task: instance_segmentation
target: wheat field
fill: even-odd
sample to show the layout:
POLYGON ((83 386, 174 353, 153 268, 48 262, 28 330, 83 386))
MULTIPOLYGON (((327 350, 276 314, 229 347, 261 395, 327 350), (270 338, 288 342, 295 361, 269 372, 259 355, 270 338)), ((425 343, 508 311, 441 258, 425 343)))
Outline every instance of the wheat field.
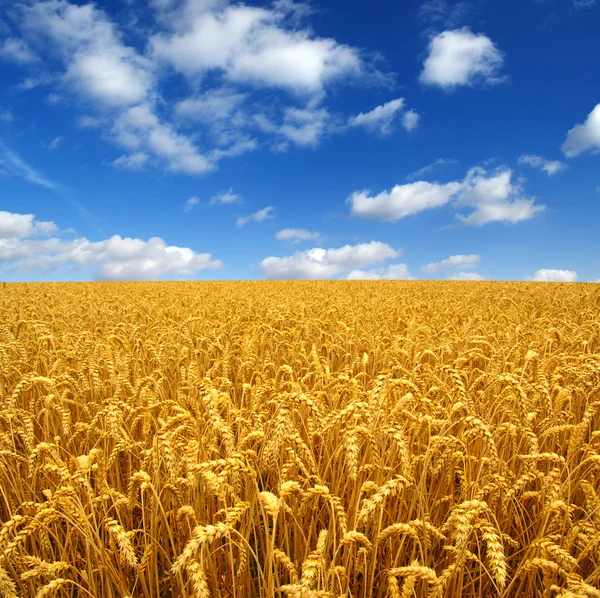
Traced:
POLYGON ((487 596, 600 597, 600 285, 396 281, 384 282, 322 282, 279 282, 7 284, 0 288, 0 595, 6 598, 60 596, 125 597, 464 597, 487 596))

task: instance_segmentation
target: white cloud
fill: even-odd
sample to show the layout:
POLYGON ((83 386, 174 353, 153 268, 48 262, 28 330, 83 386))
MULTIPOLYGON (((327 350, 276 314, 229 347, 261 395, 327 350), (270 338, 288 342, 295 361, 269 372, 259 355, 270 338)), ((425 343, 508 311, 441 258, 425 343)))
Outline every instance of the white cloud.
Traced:
POLYGON ((600 104, 597 104, 583 124, 578 124, 568 132, 567 137, 561 148, 567 157, 573 157, 589 150, 600 150, 600 104))
POLYGON ((194 122, 212 123, 229 118, 240 106, 245 100, 249 94, 237 92, 231 89, 223 88, 219 88, 207 91, 199 96, 187 98, 177 103, 175 109, 178 116, 194 122))
POLYGON ((320 238, 320 234, 317 232, 312 232, 305 229, 291 228, 287 228, 279 231, 275 234, 276 239, 283 241, 288 241, 292 243, 296 243, 309 240, 317 240, 320 238))
POLYGON ((0 45, 0 60, 24 64, 32 63, 37 61, 37 57, 35 55, 22 39, 12 38, 6 38, 0 45))
POLYGON ((254 222, 259 223, 265 221, 265 220, 274 218, 274 215, 271 213, 275 210, 273 206, 268 206, 254 213, 247 216, 241 217, 236 218, 236 225, 241 228, 250 222, 254 222))
POLYGON ((187 137, 178 133, 170 126, 161 122, 154 112, 151 106, 147 104, 141 104, 124 110, 116 120, 112 130, 112 134, 117 142, 131 150, 150 152, 164 160, 169 170, 176 172, 183 172, 189 174, 201 174, 211 171, 215 166, 214 161, 208 157, 201 154, 187 137))
POLYGON ((52 93, 48 94, 46 98, 46 101, 51 105, 55 105, 59 104, 62 100, 62 97, 58 94, 52 92, 52 93))
POLYGON ((462 187, 461 183, 453 182, 445 185, 420 181, 403 185, 397 185, 390 191, 384 191, 372 197, 367 190, 354 192, 349 199, 352 214, 356 216, 377 219, 389 222, 393 222, 405 217, 413 215, 425 210, 442 206, 446 204, 459 192, 462 187))
POLYGON ((402 119, 402 125, 407 132, 411 132, 417 128, 420 118, 420 114, 413 110, 409 110, 403 114, 402 119))
POLYGON ((596 4, 596 0, 573 0, 573 5, 578 9, 590 8, 596 4))
POLYGON ((80 128, 87 129, 91 129, 100 127, 103 123, 103 119, 96 117, 88 115, 83 115, 77 119, 77 124, 80 128))
POLYGON ((9 123, 14 121, 14 117, 11 111, 9 110, 4 110, 0 112, 0 120, 4 122, 9 123))
POLYGON ((420 269, 425 273, 432 273, 447 269, 468 269, 477 267, 481 260, 480 256, 475 254, 458 254, 437 262, 433 262, 426 265, 420 269))
POLYGON ((396 186, 390 191, 384 191, 373 197, 368 190, 354 192, 348 200, 351 205, 351 213, 356 216, 393 222, 405 217, 417 214, 425 210, 441 207, 450 203, 460 209, 471 208, 469 215, 457 214, 456 218, 466 225, 480 226, 492 222, 515 223, 532 218, 544 210, 545 206, 536 204, 535 198, 526 198, 520 185, 512 183, 512 171, 507 168, 500 169, 490 174, 481 167, 470 169, 463 181, 457 181, 444 184, 419 181, 396 186))
POLYGON ((525 154, 519 157, 518 163, 528 165, 532 167, 540 169, 545 172, 548 176, 552 176, 557 173, 566 168, 565 164, 557 160, 553 161, 548 160, 538 155, 532 154, 525 154))
POLYGON ((44 236, 53 234, 59 230, 56 224, 52 222, 36 221, 33 214, 17 214, 4 211, 0 211, 0 240, 13 239, 20 239, 39 235, 44 236))
POLYGON ((119 32, 102 11, 89 4, 81 6, 74 5, 64 0, 44 1, 24 8, 24 25, 29 31, 53 40, 60 49, 66 68, 63 79, 73 90, 105 111, 113 111, 112 139, 134 152, 134 157, 125 157, 115 165, 138 168, 141 155, 150 153, 160 158, 170 171, 192 174, 203 174, 213 169, 219 156, 208 157, 201 154, 189 138, 179 133, 158 117, 154 105, 158 96, 153 63, 149 59, 141 55, 133 48, 123 44, 119 32))
POLYGON ((349 280, 413 280, 414 278, 411 274, 407 264, 399 263, 401 264, 392 264, 386 267, 365 270, 357 269, 351 271, 345 278, 349 280))
POLYGON ((0 142, 0 165, 13 175, 17 176, 37 185, 51 189, 56 189, 57 185, 53 182, 47 179, 39 173, 31 166, 21 159, 20 156, 0 142))
MULTIPOLYGON (((350 127, 362 127, 368 130, 377 132, 382 135, 389 135, 393 130, 394 126, 394 122, 397 118, 404 110, 405 106, 405 102, 404 98, 397 98, 377 107, 366 113, 361 113, 356 116, 350 118, 348 123, 350 127)), ((408 130, 412 130, 417 127, 419 115, 415 111, 404 112, 402 120, 403 127, 408 130)))
POLYGON ((503 64, 503 55, 486 35, 472 33, 468 28, 442 32, 432 39, 429 46, 429 54, 424 63, 424 67, 420 77, 421 81, 426 84, 449 88, 463 85, 470 86, 481 80, 490 83, 499 83, 502 79, 498 73, 503 64))
POLYGON ((282 126, 273 128, 273 132, 277 132, 297 145, 304 146, 308 145, 315 146, 318 142, 324 133, 329 119, 329 113, 326 108, 314 109, 307 108, 303 109, 289 107, 284 110, 284 120, 282 126))
POLYGON ((486 280, 486 277, 478 273, 474 272, 468 272, 460 272, 452 274, 448 276, 448 280, 463 281, 479 281, 486 280))
POLYGON ((231 187, 226 191, 224 191, 215 195, 210 199, 209 204, 210 205, 226 204, 241 203, 243 198, 240 194, 234 193, 231 187))
MULTIPOLYGON (((137 27, 124 20, 114 23, 98 3, 76 3, 72 0, 38 0, 34 2, 19 2, 12 18, 14 27, 20 29, 24 37, 48 63, 20 85, 25 90, 42 84, 54 87, 48 98, 71 91, 82 114, 77 121, 81 128, 98 128, 102 137, 126 148, 131 156, 149 155, 148 165, 193 175, 211 172, 221 159, 238 156, 263 146, 275 151, 286 149, 289 145, 316 146, 324 136, 344 131, 348 116, 333 114, 324 106, 330 84, 355 77, 362 83, 382 83, 387 77, 375 69, 373 60, 365 62, 359 49, 316 35, 303 19, 312 12, 308 6, 288 0, 278 0, 260 7, 224 0, 155 0, 145 27, 137 27), (186 77, 188 86, 172 85, 172 71, 171 67, 186 77), (253 138, 258 132, 266 135, 268 143, 253 138), (55 68, 58 57, 62 66, 55 68)), ((398 112, 398 123, 409 131, 417 127, 419 115, 415 111, 398 112)), ((126 155, 115 166, 128 168, 140 166, 126 155)))
POLYGON ((426 0, 421 6, 419 13, 419 17, 426 22, 436 23, 440 23, 449 28, 455 27, 465 20, 466 16, 475 8, 475 2, 470 0, 462 0, 448 4, 448 0, 426 0))
POLYGON ((154 237, 146 241, 139 239, 125 238, 115 235, 108 239, 96 242, 82 238, 66 241, 58 237, 49 237, 58 230, 53 222, 37 222, 33 215, 28 215, 0 212, 0 264, 6 271, 22 271, 33 270, 47 272, 61 268, 80 269, 91 269, 98 280, 142 280, 159 279, 165 277, 189 277, 201 270, 222 268, 222 263, 207 253, 197 253, 189 248, 168 245, 160 238, 154 237), (45 239, 36 239, 35 235, 46 235, 45 239))
POLYGON ((102 12, 90 4, 78 6, 62 0, 51 2, 39 2, 25 9, 25 26, 40 35, 49 37, 57 42, 67 66, 63 81, 102 106, 128 106, 144 100, 152 86, 151 64, 147 59, 141 56, 132 48, 121 43, 119 34, 115 27, 102 12))
POLYGON ((141 152, 128 155, 124 155, 118 158, 112 162, 113 166, 121 170, 129 170, 133 171, 142 170, 147 162, 149 158, 148 154, 141 152))
POLYGON ((200 201, 198 197, 193 196, 189 198, 186 202, 184 209, 184 213, 187 213, 193 209, 199 202, 200 201))
POLYGON ((451 165, 458 164, 458 161, 453 159, 439 158, 433 162, 407 175, 407 180, 413 180, 418 178, 432 171, 440 166, 447 165, 451 165))
POLYGON ((316 248, 296 253, 291 256, 283 258, 275 257, 268 257, 261 262, 261 272, 266 278, 275 279, 321 279, 336 276, 346 271, 363 268, 399 256, 401 253, 383 242, 372 242, 332 249, 316 248))
POLYGON ((64 136, 58 136, 49 141, 50 142, 45 142, 41 145, 47 149, 54 150, 58 149, 65 139, 64 136))
POLYGON ((289 11, 290 3, 277 3, 270 9, 223 2, 195 2, 191 1, 183 2, 183 7, 173 12, 169 20, 171 31, 154 35, 151 39, 151 46, 154 56, 191 78, 198 78, 212 71, 220 72, 231 82, 240 82, 284 88, 300 93, 321 93, 327 83, 339 77, 359 74, 364 68, 357 49, 337 43, 334 39, 318 38, 308 30, 294 29, 289 11))
POLYGON ((509 168, 498 169, 492 174, 488 174, 483 168, 477 167, 469 171, 463 182, 463 189, 459 196, 457 204, 458 207, 470 207, 474 210, 467 217, 458 213, 457 217, 463 224, 479 226, 492 222, 516 223, 533 218, 545 210, 545 206, 534 203, 536 199, 523 196, 523 189, 517 184, 512 183, 512 172, 509 168))
POLYGON ((563 269, 541 269, 536 271, 534 275, 525 277, 526 280, 537 282, 575 282, 578 277, 577 272, 563 269))
POLYGON ((79 6, 63 0, 39 2, 25 8, 25 28, 42 36, 51 38, 57 43, 67 67, 64 77, 65 82, 79 92, 102 105, 111 107, 131 105, 144 100, 152 86, 151 63, 132 48, 121 43, 119 34, 115 27, 102 12, 90 4, 79 6))
POLYGON ((40 75, 27 77, 20 83, 16 86, 19 90, 28 91, 43 85, 46 85, 52 82, 51 78, 45 74, 40 75))

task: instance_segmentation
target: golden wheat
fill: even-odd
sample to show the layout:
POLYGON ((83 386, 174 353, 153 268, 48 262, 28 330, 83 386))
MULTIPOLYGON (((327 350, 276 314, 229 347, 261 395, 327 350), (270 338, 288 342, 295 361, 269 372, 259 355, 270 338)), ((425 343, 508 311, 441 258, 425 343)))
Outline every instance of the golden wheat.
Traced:
POLYGON ((272 596, 377 598, 487 596, 600 597, 600 319, 600 286, 591 284, 358 282, 262 282, 71 284, 5 284, 0 291, 0 596, 268 598, 272 596))

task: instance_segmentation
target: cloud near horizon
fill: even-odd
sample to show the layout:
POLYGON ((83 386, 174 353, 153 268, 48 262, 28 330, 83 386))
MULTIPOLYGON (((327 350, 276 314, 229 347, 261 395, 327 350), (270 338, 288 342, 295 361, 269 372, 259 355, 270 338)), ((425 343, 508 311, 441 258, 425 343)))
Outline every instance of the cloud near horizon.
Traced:
POLYGON ((278 257, 269 257, 261 261, 260 268, 263 277, 270 279, 325 279, 340 275, 346 272, 361 269, 400 256, 401 252, 384 243, 373 241, 372 242, 327 249, 321 248, 315 248, 295 253, 291 256, 282 258, 278 257))
POLYGON ((530 219, 544 211, 545 205, 537 204, 535 198, 525 197, 521 185, 512 181, 513 171, 507 167, 500 168, 491 173, 480 167, 475 167, 469 170, 463 181, 455 181, 444 184, 418 181, 396 186, 389 191, 384 191, 374 196, 368 190, 356 191, 348 198, 351 208, 351 214, 358 217, 377 219, 386 222, 394 222, 427 210, 438 208, 451 204, 458 210, 471 210, 466 215, 461 212, 456 213, 455 218, 464 225, 480 226, 493 222, 515 223, 530 219))
POLYGON ((116 234, 107 239, 93 242, 82 236, 68 241, 56 235, 59 230, 55 223, 37 221, 34 215, 0 212, 0 268, 7 272, 24 271, 35 271, 47 274, 62 268, 82 270, 90 270, 96 280, 157 280, 167 277, 173 278, 190 277, 202 270, 223 268, 222 261, 213 259, 211 253, 198 253, 187 247, 168 246, 160 237, 152 237, 146 241, 135 238, 124 238, 116 234))

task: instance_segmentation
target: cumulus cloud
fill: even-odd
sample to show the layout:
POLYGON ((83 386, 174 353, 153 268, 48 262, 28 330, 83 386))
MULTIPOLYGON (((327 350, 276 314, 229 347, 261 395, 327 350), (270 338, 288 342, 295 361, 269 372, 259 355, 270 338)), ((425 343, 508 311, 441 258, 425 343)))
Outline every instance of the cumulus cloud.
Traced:
POLYGON ((286 241, 293 243, 296 243, 309 240, 317 240, 320 238, 320 234, 317 232, 312 232, 305 229, 293 228, 287 228, 281 230, 277 232, 275 236, 277 240, 286 241))
POLYGON ((231 82, 283 88, 296 93, 321 93, 327 83, 333 80, 361 73, 364 69, 358 50, 329 38, 318 38, 309 29, 294 29, 289 10, 292 3, 282 2, 274 4, 271 8, 241 5, 232 5, 227 2, 196 2, 188 1, 171 13, 169 20, 169 31, 158 33, 150 39, 153 56, 190 78, 197 79, 211 72, 218 72, 231 82))
POLYGON ((533 218, 544 210, 545 206, 536 203, 535 198, 526 197, 521 186, 512 182, 512 171, 508 168, 501 168, 490 174, 480 166, 469 170, 463 181, 457 181, 444 184, 419 181, 393 187, 391 191, 384 191, 374 196, 367 190, 354 192, 347 200, 351 205, 351 213, 356 216, 391 222, 431 209, 441 207, 451 203, 458 209, 471 209, 469 214, 456 213, 456 218, 465 225, 479 226, 492 222, 515 223, 533 218))
POLYGON ((406 130, 411 131, 417 127, 419 116, 416 112, 412 111, 405 112, 405 102, 404 98, 397 98, 375 108, 368 112, 359 114, 349 119, 348 124, 351 127, 361 127, 371 131, 376 132, 383 136, 388 135, 393 131, 395 123, 402 113, 401 124, 406 130))
POLYGON ((256 212, 246 216, 236 218, 236 225, 240 228, 251 222, 259 223, 265 221, 265 220, 274 218, 273 212, 275 208, 272 206, 268 206, 256 212))
POLYGON ((321 248, 315 248, 295 253, 291 256, 282 258, 278 257, 269 257, 263 260, 260 265, 263 276, 270 279, 324 279, 337 276, 347 271, 361 269, 399 256, 401 253, 383 242, 373 242, 354 245, 346 245, 340 248, 325 249, 321 248))
POLYGON ((520 157, 518 163, 521 164, 525 164, 543 171, 549 176, 553 176, 562 170, 566 168, 565 164, 557 160, 551 161, 544 158, 538 155, 532 154, 525 154, 520 157))
POLYGON ((531 276, 526 276, 525 280, 536 282, 575 282, 578 277, 577 273, 574 271, 562 269, 539 269, 531 276))
POLYGON ((545 206, 537 204, 534 198, 525 197, 521 186, 512 182, 512 170, 507 168, 499 169, 494 173, 490 174, 480 167, 470 169, 463 183, 463 187, 457 202, 457 207, 469 207, 474 209, 467 217, 459 213, 457 217, 463 224, 478 226, 493 222, 515 223, 531 219, 545 210, 545 206))
POLYGON ((405 217, 417 214, 422 211, 446 205, 462 188, 461 183, 454 182, 446 184, 431 183, 422 181, 401 185, 397 185, 389 191, 384 191, 373 197, 368 190, 354 192, 349 199, 352 214, 361 217, 372 218, 389 222, 393 222, 405 217))
POLYGON ((349 280, 414 280, 407 265, 402 263, 397 264, 392 264, 386 267, 363 270, 359 269, 352 270, 345 278, 349 280))
MULTIPOLYGON (((220 161, 263 147, 276 151, 284 150, 290 145, 315 147, 325 135, 343 132, 347 116, 333 113, 324 106, 329 85, 354 78, 363 83, 383 84, 388 80, 358 49, 317 35, 304 21, 311 12, 306 5, 288 0, 278 0, 260 7, 224 0, 153 0, 146 27, 133 27, 124 20, 115 23, 97 3, 77 3, 73 0, 39 0, 35 2, 19 2, 12 14, 13 24, 44 60, 45 73, 39 68, 20 85, 25 90, 42 84, 60 88, 61 94, 72 92, 86 116, 78 118, 80 127, 98 129, 103 138, 114 142, 129 151, 114 166, 134 169, 141 166, 136 160, 145 153, 150 165, 197 176, 214 170, 220 161), (184 74, 184 83, 167 87, 174 71, 184 74), (269 144, 253 138, 260 133, 267 137, 269 144)), ((398 123, 409 131, 417 127, 419 115, 413 109, 398 114, 398 123)), ((384 130, 388 126, 382 121, 378 126, 384 130)))
POLYGON ((117 160, 115 167, 140 168, 142 154, 155 155, 171 171, 192 174, 203 174, 215 168, 216 161, 228 154, 224 149, 220 155, 206 156, 201 153, 190 138, 182 134, 158 116, 154 105, 160 97, 157 87, 155 66, 149 58, 140 54, 135 48, 125 45, 117 28, 102 11, 91 4, 79 6, 63 0, 41 1, 23 8, 23 27, 32 35, 53 41, 59 50, 65 69, 61 81, 82 98, 94 104, 107 115, 112 123, 109 138, 134 153, 117 160))
POLYGON ((450 269, 468 269, 477 267, 481 260, 480 256, 475 254, 459 254, 457 255, 453 255, 445 259, 438 262, 433 262, 426 265, 421 268, 423 272, 428 274, 437 272, 441 270, 450 269))
POLYGON ((36 221, 34 214, 18 214, 5 211, 0 211, 0 240, 15 239, 20 239, 28 237, 50 235, 57 232, 58 228, 54 222, 36 221))
POLYGON ((567 157, 574 157, 588 150, 600 150, 600 104, 597 104, 583 124, 578 124, 568 132, 567 137, 562 146, 562 150, 567 157))
POLYGON ((471 272, 463 271, 464 272, 459 272, 448 275, 448 280, 465 281, 477 281, 486 280, 486 277, 480 274, 475 272, 471 272))
POLYGON ((56 236, 48 236, 57 232, 57 226, 51 222, 38 222, 33 215, 0 212, 0 266, 7 271, 38 271, 47 272, 63 268, 83 270, 91 269, 97 280, 151 280, 166 277, 190 277, 202 270, 222 268, 222 263, 207 253, 197 253, 189 248, 167 245, 161 238, 153 237, 146 241, 133 238, 125 238, 115 235, 108 239, 95 242, 82 238, 66 241, 56 236), (42 235, 46 238, 35 238, 42 235))
POLYGON ((188 199, 184 207, 184 213, 187 213, 191 211, 199 202, 200 201, 198 197, 193 196, 188 199))
POLYGON ((30 31, 55 41, 61 52, 67 68, 63 78, 65 83, 71 86, 77 91, 104 106, 116 106, 131 105, 144 100, 152 86, 151 64, 148 60, 121 42, 119 33, 102 11, 89 4, 78 6, 64 0, 38 2, 23 8, 26 28, 30 31))
POLYGON ((467 28, 445 31, 437 35, 429 43, 429 54, 424 63, 424 67, 420 77, 421 81, 426 84, 449 88, 460 86, 471 86, 480 81, 488 83, 499 83, 502 79, 499 74, 504 61, 502 54, 494 44, 491 39, 482 34, 474 34, 467 28))
POLYGON ((240 194, 234 193, 231 187, 226 191, 221 192, 210 198, 209 205, 229 204, 238 203, 242 203, 242 197, 240 194))

